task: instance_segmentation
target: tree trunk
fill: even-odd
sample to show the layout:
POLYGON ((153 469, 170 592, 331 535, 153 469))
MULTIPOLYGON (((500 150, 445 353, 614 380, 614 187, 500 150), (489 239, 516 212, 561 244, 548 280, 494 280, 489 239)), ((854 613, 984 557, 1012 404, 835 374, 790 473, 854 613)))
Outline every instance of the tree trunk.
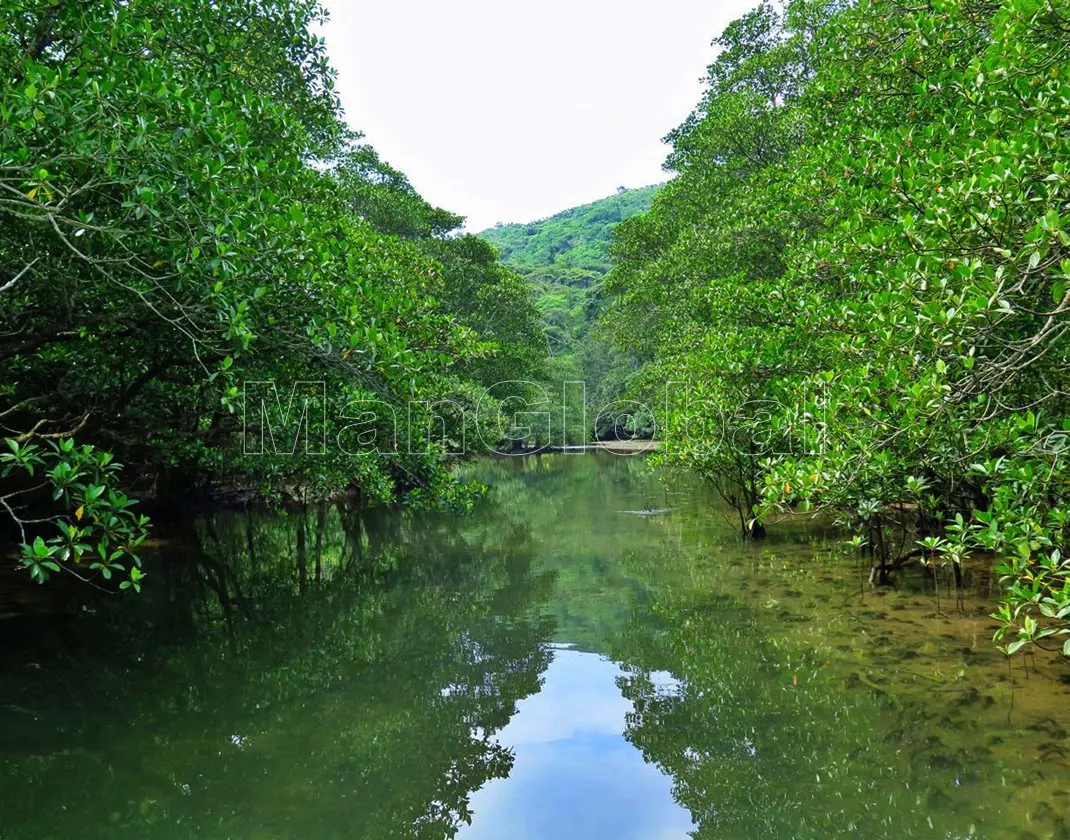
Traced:
POLYGON ((307 546, 306 528, 307 514, 307 507, 303 506, 299 521, 297 532, 297 543, 296 547, 298 563, 299 579, 299 590, 302 595, 306 592, 308 583, 308 569, 307 546))
POLYGON ((326 506, 321 504, 318 508, 317 515, 316 533, 314 553, 315 553, 315 565, 314 578, 317 584, 322 582, 322 557, 323 543, 326 520, 326 506))

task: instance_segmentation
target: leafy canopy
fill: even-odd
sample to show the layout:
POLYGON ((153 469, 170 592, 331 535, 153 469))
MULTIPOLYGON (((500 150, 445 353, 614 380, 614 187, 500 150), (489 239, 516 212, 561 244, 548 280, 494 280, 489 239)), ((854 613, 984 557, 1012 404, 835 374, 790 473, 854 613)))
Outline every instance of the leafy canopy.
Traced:
POLYGON ((322 41, 310 30, 325 14, 316 0, 239 0, 222 5, 203 0, 157 0, 91 4, 62 0, 19 0, 0 9, 0 418, 8 441, 0 499, 23 544, 23 563, 38 580, 61 569, 92 580, 123 570, 132 585, 147 524, 125 493, 168 501, 220 487, 274 497, 318 498, 349 488, 368 500, 393 500, 415 491, 426 500, 452 496, 446 456, 451 440, 464 436, 462 416, 433 420, 435 402, 451 397, 476 405, 495 376, 518 378, 539 363, 536 310, 519 282, 473 241, 446 237, 462 220, 428 205, 345 126, 322 41), (280 397, 269 449, 245 454, 248 383, 275 383, 280 397), (300 407, 308 394, 299 387, 287 418, 287 395, 300 383, 321 383, 330 403, 323 429, 302 432, 300 407), (416 440, 431 426, 442 429, 425 447, 391 446, 396 419, 412 417, 416 440), (304 435, 327 440, 326 452, 302 444, 304 435), (90 572, 82 561, 89 549, 103 564, 90 572))

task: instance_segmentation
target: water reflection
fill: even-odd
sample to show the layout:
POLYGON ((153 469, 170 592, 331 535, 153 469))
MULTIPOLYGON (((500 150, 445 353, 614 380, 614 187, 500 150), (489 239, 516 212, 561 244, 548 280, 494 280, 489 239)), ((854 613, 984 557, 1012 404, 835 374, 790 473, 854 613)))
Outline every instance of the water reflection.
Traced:
MULTIPOLYGON (((932 613, 933 594, 916 598, 917 581, 908 581, 902 592, 851 591, 850 572, 832 585, 827 572, 838 565, 834 554, 816 562, 811 549, 757 547, 730 564, 690 548, 666 549, 656 555, 632 551, 623 564, 654 583, 649 606, 613 644, 613 657, 627 665, 620 686, 631 705, 626 738, 673 781, 673 796, 693 815, 696 840, 823 840, 827 838, 1056 838, 1066 836, 1069 769, 1065 753, 1051 749, 1050 737, 1066 737, 1068 683, 1056 669, 1013 675, 992 646, 985 616, 990 601, 960 592, 961 614, 932 613), (663 691, 663 670, 675 677, 675 690, 663 691)), ((966 577, 984 585, 985 575, 966 577)))
POLYGON ((66 837, 443 838, 468 819, 470 795, 487 781, 508 774, 513 756, 494 739, 522 698, 536 691, 551 654, 545 645, 553 624, 540 608, 550 594, 554 576, 533 570, 529 536, 522 528, 486 529, 480 541, 463 539, 449 519, 386 514, 370 520, 360 513, 334 510, 273 517, 218 516, 172 537, 155 566, 170 567, 168 591, 149 593, 168 622, 179 617, 184 643, 133 663, 121 654, 94 662, 37 661, 4 683, 4 701, 33 688, 34 717, 23 728, 33 733, 16 751, 9 736, 17 720, 5 719, 2 823, 16 837, 66 837))
POLYGON ((547 670, 543 691, 520 702, 517 715, 498 737, 515 752, 515 763, 507 780, 494 780, 472 798, 476 819, 471 829, 460 832, 462 840, 496 840, 507 836, 511 840, 588 840, 607 837, 616 840, 685 840, 693 826, 687 812, 672 800, 670 780, 644 758, 622 735, 631 706, 616 685, 623 672, 614 662, 590 653, 561 648, 547 670))
POLYGON ((843 695, 813 677, 820 664, 808 656, 795 658, 766 644, 752 613, 727 600, 700 605, 659 604, 663 625, 636 624, 619 652, 631 665, 621 687, 634 708, 628 717, 627 736, 645 756, 674 778, 674 795, 696 819, 698 838, 776 838, 804 840, 844 837, 893 838, 932 835, 932 817, 941 822, 944 816, 924 807, 924 788, 917 790, 894 746, 881 741, 887 734, 874 704, 864 695, 843 695), (678 681, 676 691, 663 692, 650 674, 658 668, 669 668, 678 681))
POLYGON ((829 549, 811 522, 782 523, 763 545, 743 545, 709 489, 686 479, 661 480, 637 458, 564 455, 478 462, 469 469, 495 491, 469 516, 364 510, 338 505, 283 513, 224 513, 171 527, 149 562, 150 584, 140 598, 96 602, 91 615, 8 618, 0 629, 0 840, 90 838, 309 840, 405 838, 543 840, 694 837, 698 840, 968 838, 1035 840, 1070 836, 1069 682, 1052 662, 1021 662, 1010 670, 989 642, 990 576, 967 574, 981 588, 936 596, 928 577, 905 578, 899 591, 871 590, 861 566, 829 549))

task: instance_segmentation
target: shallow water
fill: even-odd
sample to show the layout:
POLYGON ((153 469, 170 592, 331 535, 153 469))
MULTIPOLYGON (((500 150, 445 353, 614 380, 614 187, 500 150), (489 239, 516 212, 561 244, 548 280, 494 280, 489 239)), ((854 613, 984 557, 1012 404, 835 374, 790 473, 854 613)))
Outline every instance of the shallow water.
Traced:
POLYGON ((967 570, 965 591, 955 593, 951 576, 904 575, 895 590, 872 590, 861 563, 807 519, 777 523, 761 545, 746 545, 708 487, 652 472, 641 458, 597 453, 480 461, 468 469, 494 489, 469 515, 314 508, 280 515, 227 513, 165 529, 150 561, 150 587, 135 600, 105 600, 74 616, 27 613, 0 621, 0 838, 231 838, 305 840, 460 837, 469 840, 669 840, 673 838, 1026 838, 1068 837, 1070 669, 1055 660, 1016 659, 1012 668, 990 642, 993 582, 984 568, 967 570))

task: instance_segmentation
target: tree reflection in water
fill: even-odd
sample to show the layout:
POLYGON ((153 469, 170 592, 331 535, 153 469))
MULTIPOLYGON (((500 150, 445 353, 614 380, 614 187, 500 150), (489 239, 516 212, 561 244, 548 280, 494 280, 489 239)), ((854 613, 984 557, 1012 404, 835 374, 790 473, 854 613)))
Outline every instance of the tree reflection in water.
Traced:
POLYGON ((73 669, 68 646, 41 640, 46 687, 37 686, 37 735, 15 740, 5 731, 4 815, 6 824, 20 827, 19 837, 446 838, 469 818, 468 796, 488 780, 508 774, 513 756, 492 738, 513 716, 518 700, 536 691, 551 654, 545 646, 553 627, 540 608, 552 591, 553 575, 532 569, 529 533, 512 521, 463 533, 449 515, 357 510, 339 506, 272 515, 228 512, 175 528, 152 564, 159 584, 145 593, 141 627, 109 626, 116 642, 107 658, 89 656, 101 640, 88 644, 73 669), (61 789, 64 808, 49 807, 61 789), (104 816, 89 827, 85 812, 104 816))

